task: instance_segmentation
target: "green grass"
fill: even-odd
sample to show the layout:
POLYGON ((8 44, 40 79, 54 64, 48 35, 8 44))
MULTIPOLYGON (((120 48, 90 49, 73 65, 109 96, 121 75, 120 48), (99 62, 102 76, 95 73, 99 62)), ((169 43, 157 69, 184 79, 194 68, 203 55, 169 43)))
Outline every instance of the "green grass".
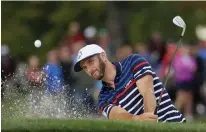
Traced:
POLYGON ((35 131, 33 132, 40 131, 64 131, 85 132, 106 132, 110 131, 119 132, 119 131, 126 132, 173 132, 171 131, 178 132, 206 132, 206 129, 205 124, 197 123, 186 123, 182 124, 176 123, 159 123, 137 122, 125 122, 121 121, 99 120, 92 120, 84 119, 80 120, 68 119, 37 119, 31 118, 33 119, 25 118, 8 118, 2 120, 2 130, 5 131, 35 131))

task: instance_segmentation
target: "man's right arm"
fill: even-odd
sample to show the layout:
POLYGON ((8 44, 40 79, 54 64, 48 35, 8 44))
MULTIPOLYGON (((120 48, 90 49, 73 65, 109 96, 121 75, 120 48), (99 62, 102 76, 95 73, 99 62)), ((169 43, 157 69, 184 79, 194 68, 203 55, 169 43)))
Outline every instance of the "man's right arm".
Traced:
POLYGON ((98 108, 99 112, 100 112, 106 117, 111 120, 119 120, 136 121, 146 121, 157 122, 157 115, 154 115, 153 112, 144 113, 140 115, 135 115, 128 113, 125 109, 120 107, 115 104, 109 103, 111 102, 107 100, 109 97, 109 91, 108 91, 103 88, 102 88, 99 95, 98 100, 98 108))
POLYGON ((109 117, 109 119, 113 120, 117 119, 118 120, 133 120, 134 116, 126 111, 126 110, 118 106, 114 106, 111 110, 108 117, 109 117))
POLYGON ((135 121, 146 121, 157 122, 157 118, 158 118, 156 114, 155 116, 152 112, 144 113, 140 115, 134 115, 129 113, 124 109, 118 106, 114 106, 114 108, 113 106, 108 116, 110 120, 120 120, 135 121))

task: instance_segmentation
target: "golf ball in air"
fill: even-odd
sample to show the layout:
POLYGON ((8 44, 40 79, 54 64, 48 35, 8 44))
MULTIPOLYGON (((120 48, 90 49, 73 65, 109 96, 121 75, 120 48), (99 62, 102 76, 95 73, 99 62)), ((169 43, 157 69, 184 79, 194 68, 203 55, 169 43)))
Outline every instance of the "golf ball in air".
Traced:
POLYGON ((35 47, 39 48, 40 46, 41 48, 41 41, 40 40, 36 40, 34 43, 35 47))

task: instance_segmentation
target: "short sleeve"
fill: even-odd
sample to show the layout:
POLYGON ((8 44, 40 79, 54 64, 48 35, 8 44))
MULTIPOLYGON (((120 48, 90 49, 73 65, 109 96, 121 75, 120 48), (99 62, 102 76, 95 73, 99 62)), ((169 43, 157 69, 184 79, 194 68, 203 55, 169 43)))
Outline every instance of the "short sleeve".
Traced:
POLYGON ((131 60, 131 70, 133 74, 133 76, 136 81, 143 77, 143 76, 148 75, 152 75, 153 77, 153 73, 152 68, 148 61, 143 57, 139 55, 135 54, 134 54, 130 57, 132 57, 131 60))
POLYGON ((102 88, 99 95, 98 100, 98 108, 99 112, 103 114, 107 119, 109 119, 109 115, 111 110, 115 105, 116 107, 116 105, 109 102, 108 99, 109 98, 108 94, 109 96, 108 92, 103 90, 103 88, 102 88))

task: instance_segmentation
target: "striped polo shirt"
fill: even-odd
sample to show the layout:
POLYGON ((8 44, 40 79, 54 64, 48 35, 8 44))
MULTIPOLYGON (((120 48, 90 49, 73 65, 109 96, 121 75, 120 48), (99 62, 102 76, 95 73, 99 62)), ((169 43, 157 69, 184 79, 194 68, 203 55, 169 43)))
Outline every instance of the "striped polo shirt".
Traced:
MULTIPOLYGON (((125 109, 128 113, 130 113, 134 115, 139 115, 143 113, 144 113, 144 108, 143 97, 140 93, 137 86, 136 85, 136 81, 146 75, 151 75, 153 78, 154 93, 156 98, 157 103, 163 86, 163 85, 159 78, 156 74, 152 69, 151 66, 145 58, 137 54, 132 54, 122 61, 113 63, 116 67, 116 71, 117 71, 114 82, 115 84, 115 89, 107 86, 106 82, 102 82, 103 86, 99 94, 98 101, 98 108, 101 113, 108 118, 109 118, 109 114, 113 106, 118 106, 125 109)), ((182 114, 178 111, 172 103, 172 102, 166 90, 164 90, 164 91, 157 115, 158 115, 158 121, 163 122, 183 122, 186 120, 185 119, 182 114)))

